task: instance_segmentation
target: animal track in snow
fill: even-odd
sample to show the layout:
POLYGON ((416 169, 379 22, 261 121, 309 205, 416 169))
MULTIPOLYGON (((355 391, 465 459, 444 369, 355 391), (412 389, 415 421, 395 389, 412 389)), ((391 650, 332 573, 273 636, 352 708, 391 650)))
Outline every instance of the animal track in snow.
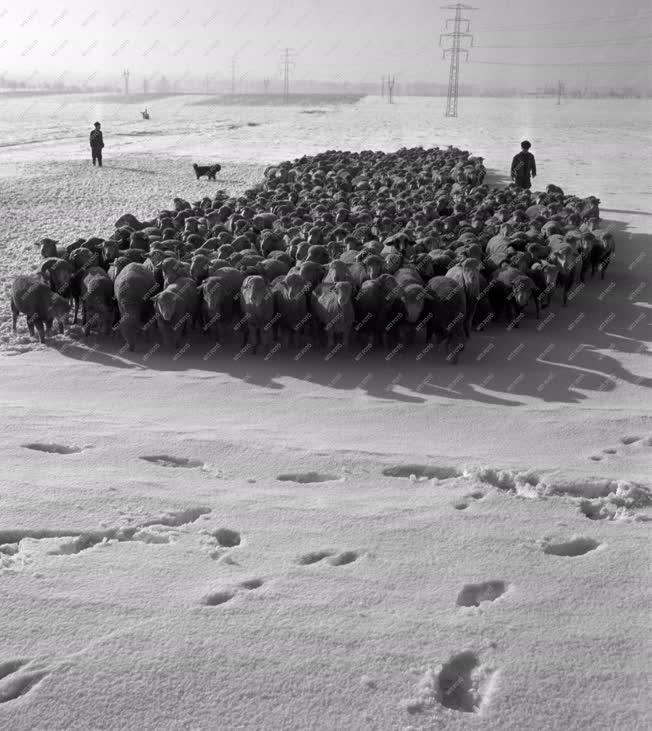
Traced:
POLYGON ((333 566, 340 566, 352 563, 358 559, 359 555, 356 551, 345 551, 329 559, 328 563, 333 566))
POLYGON ((504 594, 508 586, 505 582, 496 580, 497 581, 489 581, 476 584, 465 584, 459 594, 456 601, 457 606, 467 607, 478 606, 483 602, 492 602, 504 594))
POLYGON ((141 456, 140 459, 160 466, 178 468, 190 468, 203 467, 204 463, 199 460, 187 458, 180 458, 167 455, 152 455, 148 456, 141 456))
POLYGON ((219 546, 226 548, 237 547, 241 542, 241 537, 238 532, 227 528, 220 528, 212 533, 212 537, 215 538, 219 546))
POLYGON ((441 667, 438 674, 436 690, 437 699, 443 706, 460 712, 477 713, 481 708, 493 671, 486 669, 481 665, 477 656, 472 651, 466 651, 453 656, 446 664, 441 667))
POLYGON ((16 699, 26 694, 34 688, 49 672, 45 670, 29 670, 28 667, 30 660, 13 660, 0 663, 0 705, 16 699))
POLYGON ((246 580, 240 583, 238 587, 248 590, 254 590, 261 587, 264 582, 260 579, 255 578, 255 579, 246 580))
POLYGON ((550 555, 566 557, 575 557, 583 555, 597 548, 601 544, 593 539, 584 537, 572 537, 569 541, 558 543, 546 543, 543 547, 543 552, 550 555))
POLYGON ((235 595, 235 592, 227 590, 224 591, 214 592, 208 594, 202 599, 202 603, 207 606, 217 606, 225 603, 232 599, 235 595))
POLYGON ((591 520, 612 520, 643 521, 651 519, 646 515, 637 511, 648 506, 652 503, 652 493, 648 487, 624 481, 618 481, 615 486, 608 494, 592 499, 583 499, 579 501, 579 509, 581 513, 591 520))
POLYGON ((462 476, 463 472, 454 467, 426 465, 407 464, 389 467, 382 470, 383 476, 406 478, 413 480, 422 481, 434 479, 443 480, 462 476))
POLYGON ((308 553, 303 555, 299 558, 297 562, 301 565, 310 565, 318 562, 334 554, 334 551, 326 550, 322 550, 308 553))
POLYGON ((458 510, 463 510, 469 507, 469 503, 465 501, 466 500, 479 500, 483 498, 485 494, 480 490, 476 490, 464 496, 464 500, 454 504, 453 503, 453 507, 458 510))
POLYGON ((54 443, 29 443, 21 445, 24 448, 37 451, 65 455, 82 452, 82 449, 78 447, 62 445, 54 443))
POLYGON ((308 472, 304 473, 290 473, 278 475, 276 479, 280 481, 287 481, 305 484, 333 481, 342 481, 343 478, 337 476, 315 472, 308 472))
MULTIPOLYGON (((652 443, 652 437, 645 438, 638 436, 631 435, 620 437, 620 443, 626 447, 636 444, 640 442, 645 446, 650 446, 652 443)), ((603 455, 616 455, 620 454, 619 450, 614 447, 609 448, 602 449, 602 454, 598 454, 590 456, 589 459, 596 461, 600 461, 603 459, 603 455)))
POLYGON ((630 445, 637 442, 641 440, 642 438, 638 436, 625 436, 620 439, 620 440, 623 445, 630 445))
MULTIPOLYGON (((51 555, 66 556, 74 555, 110 540, 115 540, 119 542, 169 543, 172 531, 170 529, 184 526, 194 522, 202 516, 211 512, 209 507, 194 507, 185 509, 168 511, 156 517, 130 527, 110 528, 94 531, 82 531, 71 529, 12 529, 0 531, 0 554, 8 556, 13 560, 7 564, 15 563, 21 549, 20 544, 23 539, 33 539, 37 541, 56 539, 66 539, 53 546, 47 553, 51 555)), ((0 560, 0 568, 7 568, 4 560, 0 560)))

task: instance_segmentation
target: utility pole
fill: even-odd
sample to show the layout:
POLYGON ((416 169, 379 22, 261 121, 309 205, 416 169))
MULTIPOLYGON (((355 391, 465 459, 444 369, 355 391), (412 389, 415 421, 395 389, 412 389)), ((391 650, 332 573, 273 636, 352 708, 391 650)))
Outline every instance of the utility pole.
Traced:
POLYGON ((560 79, 558 82, 557 101, 557 105, 561 105, 561 99, 564 93, 564 84, 560 79))
POLYGON ((148 93, 148 87, 149 83, 147 78, 145 77, 143 80, 143 93, 146 94, 148 93))
POLYGON ((129 95, 129 71, 130 70, 126 69, 123 71, 124 85, 124 91, 125 95, 129 95))
POLYGON ((443 49, 443 58, 450 57, 449 79, 446 112, 444 116, 457 117, 457 112, 459 88, 459 57, 461 53, 465 53, 465 60, 468 60, 468 49, 461 46, 462 38, 470 38, 470 48, 473 44, 473 35, 468 32, 470 20, 462 17, 462 11, 476 9, 467 5, 458 3, 454 5, 442 6, 443 9, 455 10, 455 17, 446 20, 446 30, 449 23, 453 23, 453 32, 440 34, 440 47, 443 37, 450 37, 452 45, 443 49), (462 23, 466 24, 465 32, 462 31, 462 23))
POLYGON ((387 80, 388 92, 388 101, 391 105, 393 102, 393 91, 395 83, 395 78, 394 76, 390 77, 388 76, 387 80))
POLYGON ((281 57, 281 62, 283 66, 284 80, 283 100, 285 104, 289 104, 289 82, 290 66, 294 65, 293 54, 293 50, 289 48, 285 48, 281 57))
POLYGON ((383 76, 381 82, 381 98, 384 98, 385 94, 385 76, 383 76))
POLYGON ((268 78, 264 78, 263 81, 264 90, 265 94, 268 94, 270 83, 270 79, 268 78))

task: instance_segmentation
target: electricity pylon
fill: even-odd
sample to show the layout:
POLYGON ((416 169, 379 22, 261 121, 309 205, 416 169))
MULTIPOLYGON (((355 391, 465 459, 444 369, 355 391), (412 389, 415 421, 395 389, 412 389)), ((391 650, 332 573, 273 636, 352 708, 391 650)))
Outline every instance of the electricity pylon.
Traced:
POLYGON ((390 77, 388 76, 387 80, 388 92, 388 100, 391 105, 393 102, 393 93, 395 82, 395 78, 394 76, 390 77))
POLYGON ((125 95, 129 95, 129 71, 130 70, 126 69, 123 71, 124 85, 124 91, 125 95))
POLYGON ((285 104, 289 103, 289 88, 290 66, 293 66, 295 62, 293 58, 294 51, 289 48, 285 48, 281 56, 281 62, 283 66, 284 83, 283 96, 283 100, 285 104))
POLYGON ((473 46, 473 35, 468 32, 470 20, 462 17, 462 10, 473 10, 473 7, 459 3, 454 5, 442 6, 442 8, 455 10, 455 17, 446 20, 446 30, 449 23, 453 23, 453 32, 440 34, 440 47, 443 37, 450 37, 452 45, 443 49, 443 58, 450 57, 449 79, 446 112, 444 116, 457 117, 457 112, 459 88, 459 58, 461 53, 465 53, 465 60, 468 60, 468 48, 462 47, 461 42, 463 38, 470 38, 469 48, 473 46), (467 24, 464 33, 461 29, 463 23, 467 24))

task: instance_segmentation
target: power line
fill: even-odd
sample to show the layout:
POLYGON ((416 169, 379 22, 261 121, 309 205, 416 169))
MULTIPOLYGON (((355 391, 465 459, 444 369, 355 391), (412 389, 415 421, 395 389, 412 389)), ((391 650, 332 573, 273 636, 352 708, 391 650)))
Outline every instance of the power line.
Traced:
POLYGON ((632 36, 628 38, 616 39, 609 39, 593 40, 576 43, 574 42, 545 45, 534 44, 524 45, 496 45, 474 46, 475 48, 486 49, 513 49, 522 48, 526 49, 549 48, 574 48, 611 45, 629 44, 634 41, 652 39, 652 34, 646 34, 648 35, 632 36))
POLYGON ((521 25, 522 26, 509 26, 482 28, 477 32, 495 32, 530 31, 537 28, 545 29, 557 27, 561 26, 565 27, 571 25, 583 25, 591 23, 612 23, 641 21, 646 20, 648 16, 652 16, 652 11, 648 11, 637 15, 606 18, 602 16, 596 16, 566 21, 553 21, 545 23, 521 25))
POLYGON ((472 64, 510 66, 533 67, 570 66, 580 67, 585 66, 647 66, 652 65, 652 61, 648 62, 634 61, 600 62, 588 62, 581 60, 576 62, 566 63, 531 63, 509 62, 477 61, 471 61, 472 64))
POLYGON ((473 35, 469 33, 470 20, 462 17, 462 10, 473 10, 473 7, 457 3, 456 5, 442 6, 442 9, 450 9, 455 10, 455 18, 446 19, 445 27, 447 28, 449 22, 453 22, 453 32, 440 34, 440 47, 442 43, 442 38, 449 36, 452 40, 452 46, 443 49, 443 59, 449 54, 450 61, 447 103, 445 117, 457 117, 457 112, 459 89, 459 58, 461 53, 465 53, 465 60, 468 61, 468 50, 461 45, 462 39, 470 38, 470 47, 473 43, 473 35), (461 30, 462 23, 466 23, 466 31, 461 30))

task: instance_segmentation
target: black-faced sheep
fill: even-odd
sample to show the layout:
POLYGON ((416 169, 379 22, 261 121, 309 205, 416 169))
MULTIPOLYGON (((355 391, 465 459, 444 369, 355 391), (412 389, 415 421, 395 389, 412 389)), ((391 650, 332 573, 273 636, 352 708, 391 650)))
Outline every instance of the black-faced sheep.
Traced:
POLYGON ((335 335, 341 336, 342 344, 345 348, 349 347, 350 336, 355 318, 354 308, 352 300, 353 294, 353 288, 350 282, 339 282, 328 284, 321 283, 311 294, 311 311, 316 320, 322 327, 326 334, 327 346, 331 351, 335 343, 335 335))
POLYGON ((535 305, 537 320, 540 314, 539 291, 530 277, 522 274, 520 270, 509 266, 503 266, 495 275, 496 285, 492 291, 491 296, 495 314, 499 319, 503 314, 513 327, 517 327, 527 304, 532 300, 535 305))
POLYGON ((241 313, 240 302, 240 290, 245 277, 241 271, 232 267, 225 266, 217 270, 205 280, 199 288, 201 297, 200 309, 202 329, 211 333, 218 342, 223 342, 232 331, 234 318, 239 317, 241 313))
POLYGON ((428 315, 426 324, 428 341, 432 341, 437 346, 444 341, 447 347, 447 359, 453 363, 457 363, 459 352, 464 348, 466 339, 464 327, 464 323, 466 316, 466 300, 463 288, 453 280, 445 276, 437 276, 430 279, 425 287, 429 296, 428 301, 428 315))
POLYGON ((278 277, 272 284, 275 312, 279 317, 277 324, 277 338, 282 341, 285 347, 299 346, 305 334, 312 331, 311 324, 312 318, 308 310, 308 293, 311 287, 302 276, 295 272, 290 272, 284 276, 278 277))
POLYGON ((245 324, 243 345, 250 345, 254 354, 260 344, 266 346, 272 343, 274 322, 274 297, 271 288, 264 278, 259 275, 253 275, 245 278, 241 288, 241 307, 245 324))
POLYGON ((96 326, 102 334, 109 335, 116 318, 116 308, 113 283, 106 271, 100 267, 91 267, 85 272, 81 282, 82 323, 84 334, 88 336, 92 327, 96 326))
POLYGON ((130 351, 134 351, 139 333, 143 331, 143 326, 149 327, 154 313, 153 308, 152 297, 157 293, 159 288, 151 271, 142 264, 132 262, 127 265, 117 274, 114 284, 114 291, 120 315, 119 328, 127 344, 130 351))
POLYGON ((20 314, 25 314, 30 335, 34 336, 35 327, 41 343, 45 343, 45 335, 50 333, 53 321, 57 320, 59 325, 59 332, 63 333, 70 306, 67 300, 51 290, 49 286, 39 277, 25 275, 16 277, 12 285, 11 292, 12 328, 15 333, 17 326, 17 321, 20 314))
POLYGON ((167 346, 179 348, 183 337, 188 335, 198 318, 199 308, 199 293, 194 279, 187 277, 180 277, 152 298, 154 305, 154 312, 159 332, 167 346))

